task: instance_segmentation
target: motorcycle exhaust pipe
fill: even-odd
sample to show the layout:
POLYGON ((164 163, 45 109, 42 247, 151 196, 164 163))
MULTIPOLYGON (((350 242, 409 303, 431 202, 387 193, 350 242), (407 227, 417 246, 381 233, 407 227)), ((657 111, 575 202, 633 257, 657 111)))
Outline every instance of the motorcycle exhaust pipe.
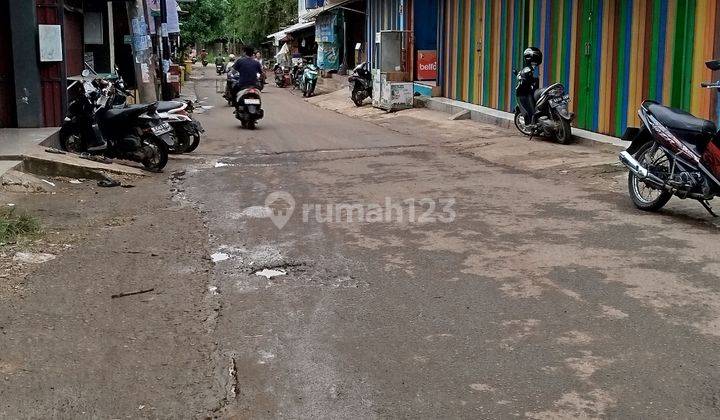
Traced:
POLYGON ((649 170, 641 165, 631 154, 626 151, 622 151, 619 156, 621 163, 625 166, 639 178, 647 183, 659 188, 665 189, 673 193, 674 188, 658 177, 649 172, 649 170))
POLYGON ((640 164, 631 154, 626 151, 620 152, 619 158, 622 164, 628 168, 632 172, 640 179, 646 179, 650 175, 649 171, 640 164))

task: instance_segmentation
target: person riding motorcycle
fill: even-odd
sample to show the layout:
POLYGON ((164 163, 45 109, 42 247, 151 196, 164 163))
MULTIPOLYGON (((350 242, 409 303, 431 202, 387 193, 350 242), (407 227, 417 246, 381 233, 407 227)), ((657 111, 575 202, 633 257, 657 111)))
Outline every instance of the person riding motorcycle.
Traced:
POLYGON ((229 72, 233 65, 234 65, 236 58, 237 57, 233 54, 229 54, 228 61, 228 62, 226 65, 226 72, 229 72))
POLYGON ((258 83, 258 75, 264 73, 261 65, 254 57, 254 48, 247 46, 244 49, 245 56, 235 61, 233 68, 238 74, 237 77, 238 88, 242 89, 250 87, 257 87, 258 83))

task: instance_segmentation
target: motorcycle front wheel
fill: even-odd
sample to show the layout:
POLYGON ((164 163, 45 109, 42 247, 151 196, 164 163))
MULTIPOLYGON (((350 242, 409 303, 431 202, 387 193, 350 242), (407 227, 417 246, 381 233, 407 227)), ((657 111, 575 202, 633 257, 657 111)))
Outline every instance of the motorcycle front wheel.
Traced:
POLYGON ((141 163, 143 164, 146 170, 153 172, 161 172, 168 162, 168 148, 162 140, 155 137, 151 137, 143 139, 142 144, 143 148, 142 152, 144 157, 141 163))
POLYGON ((351 98, 354 103, 357 107, 362 107, 365 99, 365 96, 363 92, 359 90, 353 90, 351 94, 351 98))
POLYGON ((522 113, 518 110, 515 112, 514 121, 515 125, 518 130, 523 134, 527 136, 532 136, 532 132, 531 127, 525 124, 525 119, 522 113))
POLYGON ((87 151, 87 146, 84 141, 81 134, 76 130, 69 127, 64 127, 60 130, 59 137, 60 145, 62 150, 72 153, 81 153, 87 151))
MULTIPOLYGON (((630 172, 628 178, 628 185, 629 193, 634 204, 640 210, 652 212, 661 209, 672 198, 672 194, 665 190, 652 187, 637 177, 634 173, 630 172)), ((672 169, 670 157, 662 148, 656 146, 655 142, 649 142, 642 146, 634 156, 641 165, 646 168, 654 175, 663 180, 667 180, 672 169)))

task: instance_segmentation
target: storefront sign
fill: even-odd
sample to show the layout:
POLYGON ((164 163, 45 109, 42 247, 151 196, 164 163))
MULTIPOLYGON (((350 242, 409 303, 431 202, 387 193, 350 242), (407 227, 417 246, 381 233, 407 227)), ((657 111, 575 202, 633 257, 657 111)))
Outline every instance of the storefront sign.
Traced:
POLYGON ((419 50, 417 53, 417 80, 437 80, 437 50, 419 50))
POLYGON ((46 25, 42 24, 38 26, 39 49, 41 62, 58 62, 63 61, 62 29, 60 25, 46 25))

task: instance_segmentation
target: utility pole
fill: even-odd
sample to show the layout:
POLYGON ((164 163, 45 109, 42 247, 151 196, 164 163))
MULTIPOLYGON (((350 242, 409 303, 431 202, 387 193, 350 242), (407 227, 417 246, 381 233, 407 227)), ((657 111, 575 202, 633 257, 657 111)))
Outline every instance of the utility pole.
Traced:
POLYGON ((167 21, 168 12, 167 11, 167 0, 160 0, 161 42, 161 49, 162 53, 161 60, 161 72, 162 76, 161 85, 161 93, 162 99, 168 101, 173 99, 173 97, 170 84, 168 83, 168 79, 170 60, 170 49, 168 28, 167 21))
POLYGON ((140 37, 147 37, 145 4, 145 0, 135 0, 126 4, 133 42, 133 51, 139 102, 152 102, 158 99, 155 86, 154 74, 151 70, 152 68, 151 51, 147 43, 140 42, 140 37), (139 47, 145 47, 145 49, 139 49, 139 47), (141 21, 144 25, 140 25, 141 21))

